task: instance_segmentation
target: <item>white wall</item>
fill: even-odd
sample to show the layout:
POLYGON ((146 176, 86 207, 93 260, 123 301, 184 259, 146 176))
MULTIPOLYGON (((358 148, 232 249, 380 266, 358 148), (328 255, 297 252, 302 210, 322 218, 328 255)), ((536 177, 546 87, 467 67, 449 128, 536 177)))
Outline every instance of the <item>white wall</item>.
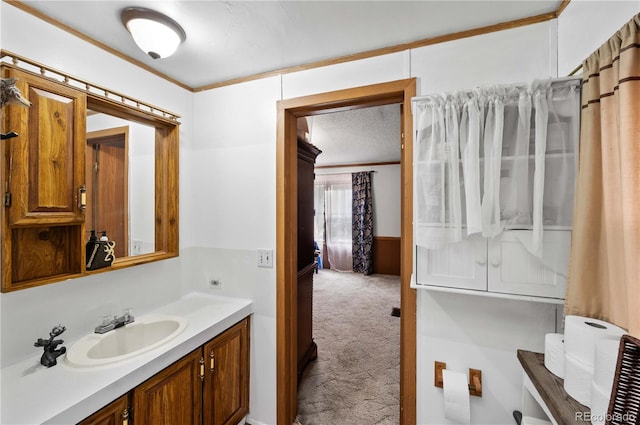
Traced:
MULTIPOLYGON (((275 124, 275 102, 278 92, 277 80, 269 79, 260 84, 253 82, 195 94, 195 111, 196 140, 198 161, 209 164, 209 174, 221 167, 229 185, 218 185, 207 187, 200 205, 206 205, 192 224, 206 235, 219 234, 223 242, 213 241, 214 246, 224 248, 216 251, 219 256, 225 251, 230 260, 211 272, 240 276, 253 273, 252 269, 231 271, 232 265, 250 261, 251 250, 264 240, 267 248, 275 245, 271 210, 260 207, 266 192, 272 197, 275 186, 275 152, 275 129, 262 119, 270 114, 275 124), (244 157, 243 169, 250 170, 250 184, 239 186, 234 180, 241 174, 235 167, 244 157), (254 205, 256 210, 248 213, 243 197, 260 199, 254 205), (242 109, 236 104, 249 97, 253 100, 242 109), (249 154, 244 145, 254 145, 255 154, 249 154), (225 209, 218 212, 221 199, 225 209), (225 248, 240 246, 236 252, 225 248), (240 201, 231 201, 241 193, 240 201)), ((432 359, 446 361, 453 367, 483 369, 487 396, 474 402, 473 423, 512 423, 511 411, 519 407, 521 382, 516 355, 517 348, 542 350, 544 333, 555 330, 556 310, 552 305, 503 301, 457 295, 432 295, 421 292, 418 302, 419 335, 418 404, 419 424, 444 423, 442 391, 432 388, 432 359)), ((283 75, 281 88, 284 98, 294 97, 417 76, 423 93, 462 89, 479 84, 518 82, 556 75, 555 46, 556 22, 552 21, 522 28, 369 59, 283 75)), ((252 410, 252 420, 269 423, 273 420, 252 410)), ((198 245, 209 246, 203 239, 198 245)), ((260 376, 266 383, 269 376, 260 376)))
MULTIPOLYGON (((1 318, 1 365, 5 366, 39 353, 32 346, 36 338, 46 336, 54 325, 61 323, 67 326, 63 339, 70 342, 91 331, 105 313, 121 313, 124 307, 131 306, 135 314, 140 314, 181 296, 181 257, 150 264, 15 292, 0 294, 1 318)), ((166 108, 182 115, 180 132, 182 152, 192 139, 192 94, 48 24, 1 1, 1 47, 8 50, 95 83, 166 108)), ((181 212, 188 216, 191 203, 180 193, 181 212)), ((181 246, 188 246, 191 242, 181 234, 181 246)), ((188 222, 181 216, 180 228, 188 227, 188 222)), ((181 160, 181 169, 186 170, 189 166, 181 160)), ((189 179, 181 179, 181 190, 189 179)))
MULTIPOLYGON (((411 77, 419 78, 419 94, 464 89, 480 84, 519 82, 556 75, 559 62, 573 68, 574 60, 558 48, 557 21, 553 21, 388 55, 294 73, 193 94, 172 85, 2 2, 0 3, 2 24, 1 47, 99 84, 167 108, 183 115, 180 136, 180 236, 181 254, 179 258, 7 294, 0 294, 2 366, 32 355, 34 339, 46 335, 53 325, 61 322, 67 325, 66 339, 71 341, 90 330, 101 315, 131 305, 139 314, 194 288, 205 289, 210 276, 223 280, 223 288, 217 293, 252 298, 256 308, 252 331, 251 402, 250 421, 255 425, 275 423, 275 344, 275 269, 255 268, 255 248, 275 248, 275 170, 276 100, 411 77)), ((452 370, 465 370, 470 367, 483 369, 484 398, 472 400, 472 424, 512 424, 511 412, 520 405, 520 375, 515 353, 516 347, 542 351, 544 333, 555 330, 556 308, 549 305, 420 291, 418 297, 418 424, 447 424, 443 416, 442 390, 432 387, 433 360, 445 361, 452 370)), ((587 17, 604 17, 602 2, 572 1, 567 9, 567 23, 574 7, 587 17)), ((608 12, 626 9, 618 4, 605 7, 608 12)), ((599 46, 584 47, 591 51, 599 46)))
MULTIPOLYGON (((418 362, 417 415, 419 424, 442 424, 451 423, 444 415, 443 390, 433 386, 434 360, 446 362, 449 369, 465 373, 470 368, 481 369, 483 376, 483 398, 471 397, 471 424, 513 424, 512 411, 521 408, 521 374, 516 354, 518 348, 540 351, 544 349, 544 334, 555 330, 556 307, 545 304, 431 292, 419 289, 417 302, 418 332, 418 362)), ((538 78, 555 77, 555 21, 543 23, 417 49, 411 52, 412 75, 420 79, 419 94, 428 94, 469 88, 480 85, 525 82, 538 78)))
POLYGON ((381 165, 361 167, 339 167, 327 169, 315 169, 315 175, 338 173, 349 173, 365 171, 375 171, 372 175, 372 186, 374 229, 373 236, 397 237, 401 237, 401 219, 400 215, 401 211, 401 168, 399 164, 381 165))
POLYGON ((572 0, 558 19, 558 75, 566 76, 582 63, 589 55, 597 49, 636 14, 640 13, 640 0, 615 1, 615 0, 604 1, 572 0))
POLYGON ((255 302, 251 336, 251 365, 250 422, 255 425, 275 423, 276 413, 275 369, 276 359, 276 329, 275 268, 256 268, 256 249, 275 249, 275 172, 276 101, 280 99, 280 77, 273 77, 194 94, 194 120, 196 129, 190 163, 188 168, 191 180, 195 186, 192 202, 196 207, 189 219, 189 226, 196 231, 193 237, 195 248, 180 252, 192 264, 185 268, 184 282, 189 288, 206 290, 208 279, 217 278, 224 284, 217 294, 249 298, 255 302))

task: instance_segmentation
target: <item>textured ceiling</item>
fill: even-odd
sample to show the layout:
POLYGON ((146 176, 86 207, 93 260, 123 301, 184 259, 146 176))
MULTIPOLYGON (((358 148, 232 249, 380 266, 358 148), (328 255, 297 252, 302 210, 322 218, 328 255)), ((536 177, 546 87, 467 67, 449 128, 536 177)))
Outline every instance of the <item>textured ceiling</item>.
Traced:
MULTIPOLYGON (((36 10, 191 88, 196 88, 232 79, 369 51, 552 12, 560 6, 562 0, 514 0, 490 1, 486 0, 374 1, 195 1, 139 0, 119 1, 75 0, 22 1, 25 6, 36 10), (120 20, 120 10, 130 6, 147 7, 164 13, 181 23, 187 34, 187 39, 174 56, 164 59, 153 60, 137 48, 120 20)), ((0 7, 15 7, 2 1, 0 7)))
POLYGON ((320 166, 325 165, 352 164, 378 162, 400 161, 400 143, 401 125, 400 104, 365 108, 308 117, 311 143, 323 151, 316 160, 316 165, 320 166))

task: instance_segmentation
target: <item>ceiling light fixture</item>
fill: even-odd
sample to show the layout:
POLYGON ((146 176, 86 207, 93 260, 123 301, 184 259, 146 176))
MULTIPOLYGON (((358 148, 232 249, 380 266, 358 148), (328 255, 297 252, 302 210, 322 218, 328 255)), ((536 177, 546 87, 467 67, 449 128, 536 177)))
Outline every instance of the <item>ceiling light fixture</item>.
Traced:
POLYGON ((182 27, 175 21, 169 17, 159 12, 150 9, 137 7, 130 7, 122 10, 121 14, 121 18, 124 25, 130 33, 138 47, 154 59, 164 58, 173 54, 181 43, 186 40, 186 34, 182 27))

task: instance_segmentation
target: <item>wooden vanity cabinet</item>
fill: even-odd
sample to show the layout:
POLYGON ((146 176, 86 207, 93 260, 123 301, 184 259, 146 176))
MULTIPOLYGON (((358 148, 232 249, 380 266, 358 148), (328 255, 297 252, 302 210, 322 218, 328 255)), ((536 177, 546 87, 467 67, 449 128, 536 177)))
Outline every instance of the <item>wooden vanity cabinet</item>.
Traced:
POLYGON ((203 425, 236 425, 248 413, 249 401, 249 321, 245 319, 226 331, 221 335, 204 346, 205 371, 203 400, 203 425))
POLYGON ((84 420, 77 425, 129 425, 129 395, 128 394, 119 398, 84 420))
POLYGON ((213 339, 147 380, 125 395, 81 422, 77 425, 148 425, 169 424, 192 425, 236 425, 247 415, 249 408, 249 318, 245 318, 213 339), (123 418, 123 412, 128 412, 128 417, 123 418))
POLYGON ((133 391, 133 399, 134 425, 174 424, 191 425, 200 425, 202 412, 202 380, 201 371, 202 349, 199 348, 137 387, 133 391))

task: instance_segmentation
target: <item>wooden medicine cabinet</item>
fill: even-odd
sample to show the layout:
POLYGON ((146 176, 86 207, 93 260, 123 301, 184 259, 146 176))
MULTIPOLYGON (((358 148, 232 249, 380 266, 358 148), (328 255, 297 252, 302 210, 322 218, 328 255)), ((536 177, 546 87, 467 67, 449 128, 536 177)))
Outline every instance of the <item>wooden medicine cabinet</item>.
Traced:
POLYGON ((31 107, 5 105, 1 111, 1 133, 15 131, 19 136, 1 142, 0 171, 4 196, 0 222, 3 233, 0 241, 2 293, 178 256, 178 181, 179 115, 100 87, 6 51, 2 51, 1 78, 14 77, 22 95, 31 102, 31 107), (92 271, 86 269, 85 245, 93 228, 99 234, 104 229, 117 246, 117 257, 110 266, 92 271))

